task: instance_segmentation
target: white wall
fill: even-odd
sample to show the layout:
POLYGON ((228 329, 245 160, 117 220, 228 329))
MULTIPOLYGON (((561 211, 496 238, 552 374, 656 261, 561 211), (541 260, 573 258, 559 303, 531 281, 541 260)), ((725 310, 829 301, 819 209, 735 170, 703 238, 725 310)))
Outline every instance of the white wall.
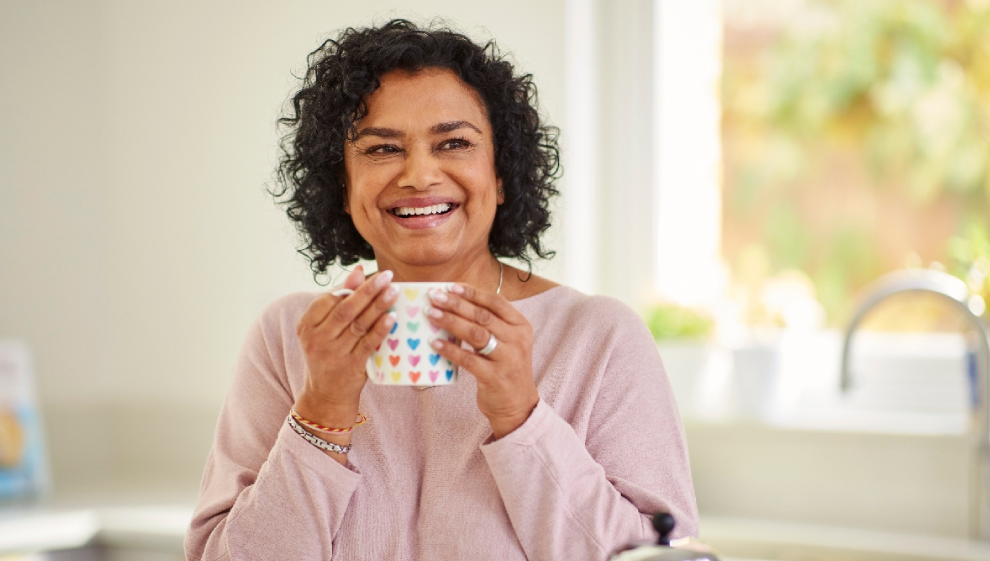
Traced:
MULTIPOLYGON (((198 477, 234 359, 247 326, 264 304, 286 291, 315 288, 305 261, 294 252, 297 241, 286 218, 265 192, 277 157, 275 120, 308 53, 336 29, 400 16, 415 18, 441 16, 476 38, 496 37, 523 70, 535 74, 545 114, 558 125, 563 112, 564 0, 511 0, 484 3, 426 0, 403 2, 143 2, 117 1, 69 2, 0 0, 0 338, 24 338, 34 349, 40 395, 51 438, 56 484, 64 490, 134 478, 173 479, 185 485, 198 477), (150 432, 161 440, 153 443, 139 439, 150 432)), ((549 277, 561 278, 563 255, 541 267, 549 277)), ((549 246, 561 248, 553 233, 549 246)))

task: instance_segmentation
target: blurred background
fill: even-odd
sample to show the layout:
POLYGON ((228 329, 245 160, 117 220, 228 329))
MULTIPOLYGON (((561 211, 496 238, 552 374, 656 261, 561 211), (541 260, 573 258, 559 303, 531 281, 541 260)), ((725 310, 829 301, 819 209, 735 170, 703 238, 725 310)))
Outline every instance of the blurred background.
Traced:
POLYGON ((990 289, 990 2, 979 0, 506 0, 496 3, 413 0, 402 2, 88 2, 0 0, 0 505, 0 559, 177 559, 234 361, 248 325, 268 302, 290 291, 319 290, 341 278, 341 269, 314 280, 291 225, 268 193, 278 156, 276 120, 304 70, 306 55, 338 30, 405 17, 422 22, 438 17, 481 42, 494 37, 520 70, 534 74, 544 117, 561 128, 565 173, 547 242, 558 256, 534 266, 538 273, 588 292, 614 295, 642 313, 657 340, 684 419, 705 540, 737 559, 989 559, 986 303, 990 289))

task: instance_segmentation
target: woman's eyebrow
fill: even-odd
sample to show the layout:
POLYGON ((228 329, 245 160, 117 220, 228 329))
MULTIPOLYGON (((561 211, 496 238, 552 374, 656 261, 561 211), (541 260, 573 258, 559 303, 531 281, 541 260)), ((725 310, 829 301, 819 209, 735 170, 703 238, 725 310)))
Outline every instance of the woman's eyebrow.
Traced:
POLYGON ((483 134, 481 130, 470 122, 461 120, 463 121, 456 121, 440 123, 432 127, 431 130, 434 134, 444 134, 462 128, 468 128, 472 129, 478 133, 483 134))
MULTIPOLYGON (((382 138, 400 138, 404 136, 403 132, 399 130, 383 127, 367 127, 357 132, 350 142, 355 142, 366 136, 374 136, 382 138)), ((476 126, 466 120, 439 123, 430 128, 433 134, 445 134, 463 128, 469 128, 480 134, 484 133, 476 126)))
POLYGON ((351 141, 354 142, 366 136, 374 136, 384 138, 399 138, 403 136, 403 133, 399 130, 381 127, 369 127, 358 131, 351 141))

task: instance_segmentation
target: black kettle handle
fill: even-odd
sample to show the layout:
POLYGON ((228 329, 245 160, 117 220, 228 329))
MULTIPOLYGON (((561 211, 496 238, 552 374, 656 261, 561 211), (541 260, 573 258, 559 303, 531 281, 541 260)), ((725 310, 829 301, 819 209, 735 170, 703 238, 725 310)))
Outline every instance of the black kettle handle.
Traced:
POLYGON ((670 544, 669 536, 675 525, 674 517, 669 513, 665 512, 658 512, 653 516, 652 521, 653 526, 659 535, 658 545, 669 546, 670 544))

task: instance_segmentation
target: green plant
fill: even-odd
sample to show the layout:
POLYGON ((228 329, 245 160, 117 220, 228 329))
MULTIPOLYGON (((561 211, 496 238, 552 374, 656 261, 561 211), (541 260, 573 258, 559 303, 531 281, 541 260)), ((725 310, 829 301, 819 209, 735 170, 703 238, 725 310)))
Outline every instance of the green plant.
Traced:
POLYGON ((677 339, 703 339, 708 337, 713 333, 714 321, 710 316, 701 311, 671 303, 657 303, 647 308, 644 314, 644 320, 655 340, 659 341, 677 339))
POLYGON ((965 235, 954 238, 949 241, 949 254, 951 258, 949 272, 965 281, 972 292, 980 295, 986 302, 990 302, 990 233, 985 229, 974 223, 970 225, 965 235))

